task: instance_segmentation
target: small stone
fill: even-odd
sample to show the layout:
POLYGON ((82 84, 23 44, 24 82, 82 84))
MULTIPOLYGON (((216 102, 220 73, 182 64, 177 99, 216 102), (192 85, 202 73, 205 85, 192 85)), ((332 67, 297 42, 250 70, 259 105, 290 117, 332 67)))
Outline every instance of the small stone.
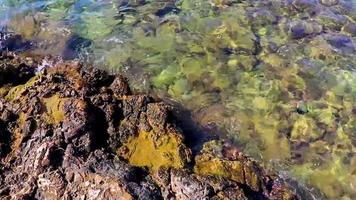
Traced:
POLYGON ((298 21, 291 23, 291 34, 292 38, 296 39, 300 39, 308 35, 320 33, 322 30, 322 26, 315 22, 305 21, 298 21))
POLYGON ((349 23, 345 25, 342 29, 344 32, 348 33, 353 37, 355 37, 356 35, 356 23, 349 23))
POLYGON ((227 64, 230 68, 235 68, 238 64, 238 60, 236 59, 230 59, 227 64))
POLYGON ((299 102, 297 106, 297 110, 296 108, 298 114, 304 114, 308 113, 308 107, 306 103, 304 102, 299 102))
POLYGON ((332 35, 327 39, 329 43, 330 44, 335 48, 345 53, 349 53, 351 54, 355 52, 355 46, 352 41, 351 38, 345 35, 332 35))
POLYGON ((322 10, 316 17, 315 19, 318 23, 323 25, 325 28, 338 31, 348 22, 348 19, 343 15, 337 14, 329 10, 322 10))
POLYGON ((322 5, 329 6, 333 6, 338 4, 339 2, 339 0, 320 0, 320 2, 322 5))
POLYGON ((292 3, 296 9, 298 9, 300 11, 309 11, 313 10, 316 6, 317 5, 317 1, 315 0, 294 0, 292 3))

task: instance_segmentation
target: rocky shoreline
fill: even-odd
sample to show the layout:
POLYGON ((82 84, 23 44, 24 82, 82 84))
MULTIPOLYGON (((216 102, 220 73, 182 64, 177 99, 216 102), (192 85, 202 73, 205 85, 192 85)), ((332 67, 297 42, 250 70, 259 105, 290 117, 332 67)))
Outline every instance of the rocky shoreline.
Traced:
POLYGON ((125 78, 119 75, 115 76, 94 68, 87 68, 76 62, 46 63, 45 69, 38 71, 42 61, 17 55, 3 50, 0 56, 0 188, 0 199, 281 199, 288 200, 297 198, 291 189, 274 173, 264 169, 255 161, 242 154, 237 148, 222 140, 216 139, 205 142, 199 150, 192 150, 192 136, 178 123, 179 119, 174 113, 175 108, 147 95, 132 93, 125 78))

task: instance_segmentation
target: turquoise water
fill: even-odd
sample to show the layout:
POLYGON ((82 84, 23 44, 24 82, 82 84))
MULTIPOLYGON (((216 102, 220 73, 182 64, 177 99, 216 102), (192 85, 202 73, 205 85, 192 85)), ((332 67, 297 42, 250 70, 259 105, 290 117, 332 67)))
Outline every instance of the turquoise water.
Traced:
POLYGON ((121 72, 130 78, 132 86, 139 92, 147 92, 179 102, 192 111, 194 117, 208 134, 220 134, 237 144, 247 154, 282 172, 284 176, 292 177, 308 187, 320 191, 327 199, 356 199, 356 54, 356 2, 343 0, 201 0, 159 1, 137 0, 97 1, 91 0, 71 1, 18 1, 0 0, 0 27, 21 34, 25 39, 33 41, 31 49, 25 54, 59 56, 65 59, 78 59, 113 72, 121 72))

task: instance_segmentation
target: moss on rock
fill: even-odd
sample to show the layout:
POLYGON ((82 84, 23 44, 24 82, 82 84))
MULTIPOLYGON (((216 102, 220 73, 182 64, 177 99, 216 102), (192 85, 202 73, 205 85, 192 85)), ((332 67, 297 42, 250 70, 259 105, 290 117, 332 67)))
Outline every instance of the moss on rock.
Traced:
POLYGON ((237 182, 244 184, 245 182, 244 176, 243 165, 241 161, 230 161, 217 158, 213 158, 206 156, 200 156, 196 157, 196 164, 194 168, 195 173, 203 175, 215 175, 231 179, 237 182))
POLYGON ((148 132, 140 131, 137 137, 132 138, 125 144, 119 149, 118 153, 129 161, 129 163, 135 166, 144 166, 149 168, 153 170, 157 170, 162 167, 183 168, 186 164, 188 160, 187 152, 188 150, 182 142, 182 139, 177 135, 173 133, 168 133, 159 135, 152 131, 148 132))
POLYGON ((6 94, 5 99, 11 101, 16 99, 20 97, 22 92, 23 92, 30 87, 34 85, 38 77, 36 76, 32 78, 24 84, 13 87, 11 87, 6 94))
POLYGON ((230 179, 239 183, 248 185, 252 190, 259 191, 261 190, 261 175, 256 165, 253 161, 246 159, 246 157, 238 155, 239 154, 236 149, 231 149, 227 147, 222 143, 218 141, 212 141, 205 144, 203 148, 202 153, 195 157, 195 161, 194 172, 201 175, 213 175, 222 177, 230 179))
POLYGON ((53 95, 52 97, 46 98, 43 99, 47 111, 48 117, 48 118, 47 122, 50 124, 58 124, 62 121, 64 120, 65 114, 64 109, 64 105, 67 99, 68 98, 60 98, 59 95, 53 95))

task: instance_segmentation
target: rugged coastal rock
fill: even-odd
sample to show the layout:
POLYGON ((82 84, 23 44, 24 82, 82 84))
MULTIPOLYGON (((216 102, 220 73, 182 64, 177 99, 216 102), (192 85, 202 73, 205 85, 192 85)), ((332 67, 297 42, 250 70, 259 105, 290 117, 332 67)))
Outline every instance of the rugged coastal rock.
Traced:
POLYGON ((2 51, 0 60, 0 199, 7 199, 289 199, 297 199, 292 191, 273 174, 264 170, 254 161, 245 156, 234 147, 219 140, 210 141, 204 144, 200 152, 194 154, 187 144, 185 132, 175 123, 176 119, 172 112, 172 107, 156 100, 149 96, 132 94, 125 78, 121 76, 113 76, 97 69, 84 67, 77 63, 59 63, 36 73, 40 63, 33 59, 24 59, 14 54, 2 51))

